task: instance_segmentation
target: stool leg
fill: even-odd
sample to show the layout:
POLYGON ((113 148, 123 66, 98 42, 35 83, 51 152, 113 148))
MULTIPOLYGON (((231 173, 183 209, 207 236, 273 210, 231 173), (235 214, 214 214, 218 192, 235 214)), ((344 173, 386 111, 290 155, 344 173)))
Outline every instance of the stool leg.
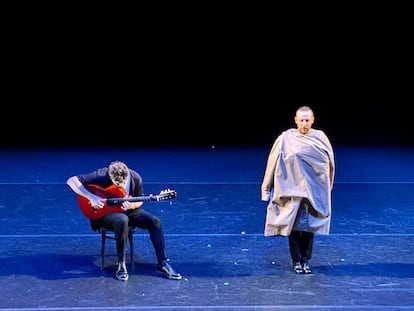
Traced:
POLYGON ((128 236, 130 247, 130 252, 131 266, 133 270, 135 268, 134 259, 134 248, 133 235, 133 231, 130 231, 128 236))
POLYGON ((104 264, 105 248, 106 232, 104 231, 102 231, 101 234, 101 270, 104 270, 104 264))

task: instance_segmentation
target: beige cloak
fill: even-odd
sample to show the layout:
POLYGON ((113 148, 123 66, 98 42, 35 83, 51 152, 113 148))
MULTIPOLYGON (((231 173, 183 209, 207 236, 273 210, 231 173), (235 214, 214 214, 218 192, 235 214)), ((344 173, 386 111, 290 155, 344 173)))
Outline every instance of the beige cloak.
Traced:
POLYGON ((312 129, 308 134, 302 134, 295 129, 290 129, 283 132, 275 141, 269 154, 261 187, 261 199, 268 202, 264 233, 265 237, 279 235, 288 236, 292 229, 306 231, 325 235, 329 234, 331 217, 331 194, 333 183, 335 167, 333 150, 329 140, 322 130, 312 129), (309 200, 311 213, 301 210, 301 227, 297 228, 298 221, 296 219, 301 200, 305 198, 309 200))

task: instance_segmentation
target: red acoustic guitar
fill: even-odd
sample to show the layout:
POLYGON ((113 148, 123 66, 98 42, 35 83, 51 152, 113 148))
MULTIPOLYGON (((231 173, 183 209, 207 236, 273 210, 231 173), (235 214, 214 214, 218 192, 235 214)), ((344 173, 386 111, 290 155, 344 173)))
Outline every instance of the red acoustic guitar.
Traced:
POLYGON ((136 197, 125 197, 125 190, 112 185, 106 188, 94 184, 90 184, 85 186, 88 191, 105 199, 104 207, 99 209, 94 209, 90 204, 89 200, 82 196, 78 195, 78 203, 82 213, 85 216, 91 220, 99 219, 100 218, 111 212, 124 212, 121 206, 123 202, 127 201, 132 202, 145 202, 170 200, 176 198, 176 191, 168 189, 162 191, 157 195, 152 195, 136 197))

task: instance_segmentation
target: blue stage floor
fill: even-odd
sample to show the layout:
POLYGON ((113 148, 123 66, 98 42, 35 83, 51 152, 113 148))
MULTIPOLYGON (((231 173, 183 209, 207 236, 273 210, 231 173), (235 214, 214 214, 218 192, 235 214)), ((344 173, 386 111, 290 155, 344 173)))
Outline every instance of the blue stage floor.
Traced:
POLYGON ((0 310, 196 310, 324 310, 414 310, 414 148, 368 148, 345 146, 336 147, 336 175, 333 193, 333 212, 330 236, 315 236, 314 255, 311 261, 314 275, 295 275, 292 270, 286 237, 263 237, 265 205, 260 199, 260 184, 268 152, 267 148, 204 148, 94 150, 78 149, 28 149, 2 150, 0 157, 4 167, 0 172, 0 287, 0 310), (89 222, 80 212, 75 195, 65 183, 68 176, 107 165, 114 160, 121 160, 140 172, 144 180, 146 193, 156 193, 167 188, 177 190, 177 198, 171 201, 146 203, 145 208, 159 216, 163 224, 169 256, 175 269, 184 274, 181 281, 168 280, 155 271, 156 258, 147 234, 139 229, 135 235, 135 267, 126 283, 115 279, 115 250, 113 242, 108 242, 105 271, 100 270, 100 235, 90 229, 89 222))

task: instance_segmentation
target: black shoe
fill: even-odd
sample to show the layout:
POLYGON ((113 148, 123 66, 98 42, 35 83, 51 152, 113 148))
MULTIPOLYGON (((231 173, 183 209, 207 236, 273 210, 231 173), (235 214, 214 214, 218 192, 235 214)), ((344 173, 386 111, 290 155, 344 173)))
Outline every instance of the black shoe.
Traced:
POLYGON ((129 277, 125 264, 122 264, 118 263, 117 271, 116 272, 116 276, 118 280, 124 281, 128 280, 129 277))
POLYGON ((312 270, 308 264, 309 263, 304 262, 303 264, 302 262, 302 267, 304 275, 305 274, 313 274, 312 270))
POLYGON ((182 278, 181 274, 178 273, 174 271, 174 269, 166 262, 161 263, 163 264, 158 264, 157 267, 157 271, 164 274, 167 278, 175 280, 181 280, 182 278))
POLYGON ((300 262, 297 262, 293 264, 293 271, 297 274, 302 274, 304 273, 303 268, 300 262))

